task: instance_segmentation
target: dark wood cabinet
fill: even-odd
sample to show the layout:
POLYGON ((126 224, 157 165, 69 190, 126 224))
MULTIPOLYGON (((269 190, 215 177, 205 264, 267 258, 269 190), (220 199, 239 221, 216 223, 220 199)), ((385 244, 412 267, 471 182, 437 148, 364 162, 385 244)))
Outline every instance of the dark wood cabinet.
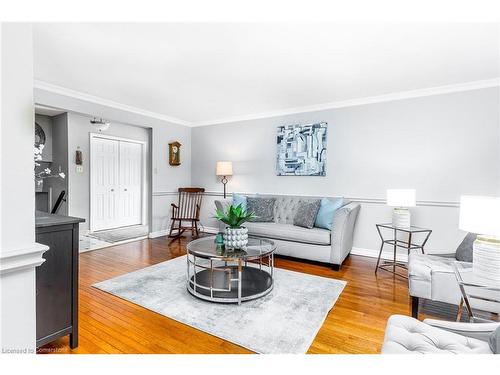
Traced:
POLYGON ((37 346, 41 346, 58 338, 70 334, 70 348, 78 347, 78 261, 79 223, 85 219, 58 215, 53 215, 37 211, 36 218, 36 242, 49 246, 49 250, 44 253, 45 262, 36 268, 36 308, 37 346))

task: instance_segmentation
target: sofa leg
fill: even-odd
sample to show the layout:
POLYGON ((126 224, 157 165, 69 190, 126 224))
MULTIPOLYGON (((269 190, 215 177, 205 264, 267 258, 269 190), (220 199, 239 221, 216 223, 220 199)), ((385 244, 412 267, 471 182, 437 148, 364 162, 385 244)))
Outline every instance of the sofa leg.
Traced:
POLYGON ((419 298, 417 297, 412 296, 411 299, 411 303, 412 317, 416 319, 418 319, 419 302, 419 298))
POLYGON ((341 265, 335 264, 333 264, 332 267, 333 270, 336 271, 340 271, 341 267, 341 265))

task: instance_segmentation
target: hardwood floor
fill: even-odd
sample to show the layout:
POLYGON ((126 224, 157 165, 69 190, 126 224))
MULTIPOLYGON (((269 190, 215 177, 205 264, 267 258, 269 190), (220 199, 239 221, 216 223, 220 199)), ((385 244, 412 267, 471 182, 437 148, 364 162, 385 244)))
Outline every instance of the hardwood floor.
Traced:
MULTIPOLYGON (((246 349, 210 335, 94 288, 92 284, 186 254, 185 247, 190 238, 182 238, 171 243, 166 237, 154 238, 83 253, 80 256, 80 278, 79 347, 74 350, 69 349, 67 337, 39 348, 39 353, 252 353, 246 349)), ((347 281, 346 287, 325 321, 308 352, 313 353, 380 353, 386 322, 389 316, 395 314, 410 315, 410 305, 406 280, 384 272, 374 275, 375 259, 350 255, 340 271, 334 271, 326 265, 314 264, 276 257, 276 267, 347 281)), ((456 311, 449 311, 448 315, 452 316, 456 311)))

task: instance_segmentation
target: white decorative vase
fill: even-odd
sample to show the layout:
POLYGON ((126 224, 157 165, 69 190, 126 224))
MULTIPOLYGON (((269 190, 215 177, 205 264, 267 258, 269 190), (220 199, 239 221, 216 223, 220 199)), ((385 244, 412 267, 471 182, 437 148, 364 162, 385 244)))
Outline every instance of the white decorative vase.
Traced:
POLYGON ((226 227, 223 237, 224 239, 224 245, 228 248, 240 249, 246 247, 248 243, 248 229, 245 227, 238 228, 234 228, 226 227))

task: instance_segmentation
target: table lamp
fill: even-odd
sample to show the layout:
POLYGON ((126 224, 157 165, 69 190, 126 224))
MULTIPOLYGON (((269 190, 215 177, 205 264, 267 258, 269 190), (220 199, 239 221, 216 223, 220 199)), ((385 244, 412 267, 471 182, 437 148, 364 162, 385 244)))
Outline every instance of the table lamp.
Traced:
POLYGON ((405 228, 409 228, 411 225, 411 215, 410 211, 408 207, 412 207, 416 206, 416 193, 415 189, 387 189, 387 204, 392 207, 394 207, 392 217, 392 224, 394 227, 405 228))
POLYGON ((232 162, 230 161, 218 161, 216 165, 216 175, 218 176, 222 176, 222 178, 221 182, 223 183, 224 189, 224 200, 226 197, 226 185, 228 181, 227 177, 232 175, 233 174, 232 167, 232 162))
POLYGON ((473 245, 473 272, 478 276, 496 281, 500 281, 500 197, 472 196, 462 196, 460 200, 459 229, 477 234, 477 238, 473 245))

